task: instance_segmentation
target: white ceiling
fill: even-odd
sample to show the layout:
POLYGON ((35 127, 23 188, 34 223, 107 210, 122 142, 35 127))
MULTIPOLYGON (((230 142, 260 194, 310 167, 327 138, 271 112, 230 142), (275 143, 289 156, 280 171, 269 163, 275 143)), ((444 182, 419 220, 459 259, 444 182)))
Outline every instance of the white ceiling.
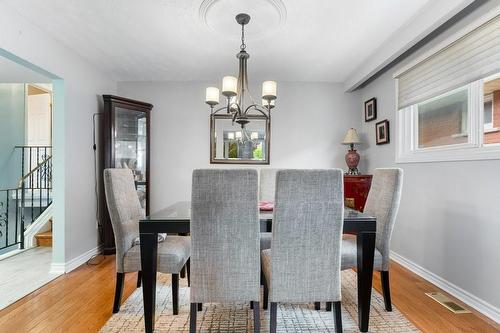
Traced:
POLYGON ((4 0, 8 5, 48 34, 73 50, 118 81, 139 80, 207 80, 216 83, 225 75, 237 75, 237 60, 235 56, 239 49, 240 29, 233 17, 240 12, 247 12, 253 17, 247 28, 247 50, 250 54, 249 71, 252 79, 271 79, 285 81, 322 81, 343 82, 372 55, 381 44, 422 10, 429 0, 358 0, 352 1, 326 0, 94 0, 4 0))

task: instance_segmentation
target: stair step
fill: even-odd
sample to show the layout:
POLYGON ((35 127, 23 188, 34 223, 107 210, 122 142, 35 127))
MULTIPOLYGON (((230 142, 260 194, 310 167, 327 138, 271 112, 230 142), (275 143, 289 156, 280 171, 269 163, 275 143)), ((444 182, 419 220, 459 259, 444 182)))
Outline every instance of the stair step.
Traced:
POLYGON ((38 246, 48 247, 52 247, 52 230, 44 232, 35 235, 35 237, 37 241, 38 246))

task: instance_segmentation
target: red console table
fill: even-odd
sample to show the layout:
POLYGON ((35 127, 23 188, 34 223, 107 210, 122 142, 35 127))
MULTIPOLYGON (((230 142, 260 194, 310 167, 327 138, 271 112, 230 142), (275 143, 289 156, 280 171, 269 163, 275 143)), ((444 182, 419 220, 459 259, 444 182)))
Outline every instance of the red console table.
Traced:
POLYGON ((358 211, 363 212, 366 201, 371 185, 372 179, 372 175, 349 175, 345 174, 344 177, 344 197, 345 205, 358 211))

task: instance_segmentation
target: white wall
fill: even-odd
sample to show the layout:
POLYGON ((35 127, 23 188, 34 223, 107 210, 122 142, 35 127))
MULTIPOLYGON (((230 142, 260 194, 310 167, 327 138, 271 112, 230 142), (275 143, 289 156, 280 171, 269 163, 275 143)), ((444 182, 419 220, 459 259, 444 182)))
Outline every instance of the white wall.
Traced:
MULTIPOLYGON (((228 165, 209 165, 209 108, 204 102, 204 92, 209 83, 199 82, 120 82, 117 87, 119 95, 152 103, 154 107, 152 112, 151 191, 151 209, 155 210, 177 201, 190 199, 192 170, 196 168, 219 167, 232 167, 228 165)), ((344 156, 347 149, 340 144, 348 128, 356 125, 359 121, 355 111, 359 109, 359 97, 355 94, 344 94, 340 84, 313 83, 285 83, 279 82, 277 106, 273 111, 271 127, 271 167, 304 168, 321 168, 336 167, 345 168, 344 156)), ((235 167, 247 167, 242 164, 235 167)), ((260 91, 253 88, 254 93, 260 91)))
MULTIPOLYGON (((367 155, 363 169, 371 172, 374 168, 396 166, 404 169, 405 175, 402 200, 392 242, 392 250, 439 277, 462 289, 463 294, 484 307, 498 320, 500 319, 500 284, 498 280, 500 273, 500 204, 500 160, 402 164, 395 164, 395 109, 395 87, 392 73, 412 59, 408 59, 378 78, 361 90, 362 101, 376 96, 378 105, 378 120, 367 123, 362 122, 361 129, 367 142, 362 153, 367 155), (384 119, 390 119, 391 144, 375 146, 375 123, 384 119)), ((450 28, 412 56, 414 58, 498 4, 498 1, 492 1, 479 8, 450 28)))
MULTIPOLYGON (((63 152, 57 150, 57 141, 54 153, 54 159, 64 157, 65 171, 64 221, 54 220, 55 239, 59 231, 65 234, 65 246, 54 248, 54 260, 60 263, 67 262, 96 247, 98 240, 95 215, 95 208, 92 142, 92 114, 99 110, 100 94, 116 92, 116 84, 73 52, 45 34, 5 4, 0 4, 0 46, 5 50, 64 79, 64 115, 55 114, 54 131, 55 141, 59 140, 60 147, 65 147, 63 152), (66 223, 64 228, 62 222, 66 223)), ((64 179, 56 173, 54 181, 61 185, 64 179)))

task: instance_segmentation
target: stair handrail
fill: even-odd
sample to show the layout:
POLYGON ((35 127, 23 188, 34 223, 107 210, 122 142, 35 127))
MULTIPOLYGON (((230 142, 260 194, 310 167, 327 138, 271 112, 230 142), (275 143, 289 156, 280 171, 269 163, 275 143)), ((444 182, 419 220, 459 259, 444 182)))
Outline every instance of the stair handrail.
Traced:
MULTIPOLYGON (((52 158, 52 154, 36 165, 36 167, 25 175, 20 177, 17 188, 0 189, 0 192, 7 192, 7 201, 6 208, 7 219, 5 222, 8 228, 8 217, 9 211, 8 207, 9 193, 10 192, 16 191, 16 202, 20 191, 21 201, 20 212, 19 216, 20 220, 20 224, 19 241, 9 245, 8 243, 6 247, 11 245, 20 244, 20 248, 24 250, 24 245, 25 241, 24 236, 25 216, 24 216, 26 196, 25 192, 26 188, 26 179, 28 179, 38 172, 44 167, 47 166, 51 167, 49 163, 52 158)), ((45 154, 46 152, 45 148, 53 148, 50 146, 17 146, 14 148, 43 148, 45 154)), ((51 170, 50 170, 45 177, 47 177, 47 181, 51 184, 51 170)), ((16 209, 16 218, 15 216, 16 224, 16 232, 17 234, 18 212, 17 207, 16 209)), ((47 192, 47 203, 49 199, 49 193, 50 187, 46 188, 47 192)), ((33 201, 33 190, 36 188, 32 188, 32 194, 31 196, 33 201)), ((40 193, 40 204, 42 202, 42 198, 40 193)), ((37 185, 40 186, 40 192, 42 191, 41 185, 37 185)), ((8 230, 6 228, 7 232, 6 233, 8 238, 8 230)), ((22 163, 24 166, 24 158, 22 163)), ((32 216, 32 223, 33 221, 33 215, 32 216)), ((33 207, 31 212, 33 213, 33 207)))
POLYGON ((29 178, 32 175, 42 167, 50 160, 52 159, 52 156, 49 156, 49 157, 42 161, 43 162, 38 163, 36 167, 24 176, 20 178, 18 185, 18 188, 23 188, 25 179, 29 178))

